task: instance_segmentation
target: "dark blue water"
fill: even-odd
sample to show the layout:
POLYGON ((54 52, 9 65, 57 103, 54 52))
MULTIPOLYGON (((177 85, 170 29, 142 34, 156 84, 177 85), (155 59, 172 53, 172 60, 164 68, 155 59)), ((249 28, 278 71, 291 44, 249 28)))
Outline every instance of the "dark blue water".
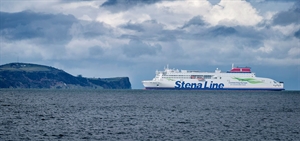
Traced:
POLYGON ((162 91, 156 90, 152 91, 144 90, 0 90, 0 140, 109 140, 300 140, 300 92, 291 91, 275 92, 239 91, 162 91))

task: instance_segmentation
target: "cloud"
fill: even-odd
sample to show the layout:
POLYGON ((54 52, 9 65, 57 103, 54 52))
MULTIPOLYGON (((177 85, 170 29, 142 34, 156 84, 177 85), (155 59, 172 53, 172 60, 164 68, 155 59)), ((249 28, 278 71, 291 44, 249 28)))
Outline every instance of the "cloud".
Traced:
POLYGON ((61 0, 51 0, 47 1, 43 0, 44 1, 28 0, 21 1, 17 0, 8 0, 10 1, 5 0, 1 0, 1 2, 0 9, 2 10, 0 11, 13 13, 20 12, 28 10, 35 11, 36 13, 36 10, 41 9, 48 11, 50 7, 57 5, 60 1, 61 0))
POLYGON ((104 51, 102 47, 98 46, 93 46, 89 48, 89 54, 93 57, 94 56, 98 56, 103 55, 104 51))
POLYGON ((131 8, 136 6, 140 6, 152 4, 156 3, 162 0, 108 0, 102 4, 101 7, 102 7, 106 8, 112 12, 116 12, 125 11, 131 8))
POLYGON ((291 24, 300 24, 300 2, 298 2, 292 7, 294 8, 292 8, 287 11, 280 12, 275 15, 274 15, 273 19, 273 23, 274 25, 278 25, 285 26, 291 24))
POLYGON ((88 39, 90 38, 94 38, 105 35, 107 36, 111 34, 113 34, 113 29, 109 26, 103 23, 99 22, 93 22, 95 21, 87 22, 82 21, 80 22, 74 23, 70 29, 70 33, 73 37, 80 38, 84 38, 88 39))
POLYGON ((53 60, 60 59, 75 59, 88 58, 90 54, 92 58, 97 57, 96 52, 99 53, 103 52, 102 48, 108 47, 107 43, 102 41, 113 35, 115 39, 114 31, 108 26, 103 23, 79 21, 74 16, 61 14, 51 14, 37 13, 30 11, 22 11, 24 12, 12 13, 1 12, 1 18, 3 21, 0 29, 3 47, 2 48, 3 52, 14 54, 21 56, 20 52, 25 52, 23 56, 27 56, 27 58, 34 58, 46 60, 53 59, 53 60))
POLYGON ((130 42, 122 48, 125 55, 129 57, 137 57, 143 55, 154 55, 154 57, 157 53, 157 52, 161 50, 161 46, 158 44, 151 45, 143 42, 139 40, 130 40, 130 42))
POLYGON ((300 39, 300 29, 294 33, 294 35, 295 37, 300 39))
POLYGON ((214 5, 218 4, 221 0, 207 0, 213 5, 214 5))
POLYGON ((237 25, 248 26, 252 26, 257 24, 261 22, 262 18, 258 13, 255 8, 245 1, 239 0, 234 1, 226 0, 221 0, 219 4, 213 6, 210 10, 208 15, 203 15, 207 22, 213 25, 223 25, 232 26, 237 25))
POLYGON ((0 18, 2 19, 0 25, 1 35, 5 38, 11 40, 18 40, 27 39, 40 38, 47 42, 55 42, 59 43, 68 41, 71 37, 69 34, 69 29, 72 25, 72 24, 77 22, 77 20, 74 16, 70 15, 56 14, 58 15, 50 14, 37 13, 29 11, 24 11, 22 12, 12 13, 0 12, 1 16, 0 18))
POLYGON ((247 0, 245 1, 254 2, 261 2, 259 3, 264 2, 296 2, 299 0, 247 0))
POLYGON ((181 27, 184 28, 191 26, 203 26, 208 24, 206 23, 205 22, 202 18, 201 16, 196 16, 194 17, 187 22, 181 27))
POLYGON ((125 25, 121 25, 122 28, 133 30, 140 32, 152 33, 156 33, 160 34, 158 33, 164 30, 163 29, 164 25, 159 23, 155 20, 147 20, 149 21, 145 21, 141 23, 133 23, 130 21, 126 24, 125 25))
POLYGON ((236 32, 235 28, 231 27, 227 27, 221 26, 222 27, 218 27, 214 29, 209 32, 213 37, 218 36, 227 36, 235 34, 237 34, 237 30, 236 32))
POLYGON ((221 0, 218 4, 214 5, 207 1, 163 1, 155 5, 159 13, 164 14, 164 16, 160 16, 156 17, 156 20, 160 21, 160 22, 169 26, 169 29, 173 29, 178 27, 188 20, 192 19, 194 17, 201 16, 203 20, 207 23, 212 26, 220 25, 231 26, 239 25, 244 26, 252 26, 257 24, 261 22, 262 18, 258 13, 255 8, 245 1, 239 0, 235 1, 225 0, 221 0), (176 14, 176 18, 171 16, 176 14), (159 18, 164 17, 164 19, 159 18))
POLYGON ((142 12, 128 11, 117 13, 111 13, 107 11, 105 11, 100 13, 99 13, 96 19, 96 21, 105 23, 111 26, 116 27, 120 25, 124 24, 130 21, 136 23, 145 22, 143 21, 151 20, 151 17, 149 15, 142 12))
MULTIPOLYGON (((164 25, 164 29, 168 29, 173 30, 183 26, 185 24, 196 24, 197 21, 199 25, 199 18, 206 24, 212 26, 221 25, 230 26, 234 26, 238 25, 243 26, 252 26, 257 24, 261 22, 262 18, 255 9, 250 4, 246 2, 241 0, 235 1, 222 0, 216 5, 211 5, 211 3, 207 1, 192 1, 186 0, 184 1, 162 1, 151 4, 150 5, 136 6, 125 11, 114 13, 102 11, 98 14, 97 21, 105 23, 115 27, 128 23, 129 21, 132 23, 141 23, 145 21, 149 21, 154 20, 164 25)), ((118 2, 111 4, 113 8, 118 9, 116 5, 120 2, 116 1, 118 2)))
POLYGON ((134 31, 140 32, 144 31, 144 29, 140 24, 136 24, 132 23, 129 21, 127 24, 123 25, 121 25, 121 27, 127 29, 132 30, 136 30, 134 31))
POLYGON ((126 33, 122 35, 122 38, 137 39, 141 39, 149 41, 175 41, 176 39, 176 35, 178 35, 184 31, 177 30, 175 29, 173 30, 165 29, 166 25, 158 22, 155 20, 149 20, 139 23, 134 23, 130 21, 127 23, 123 25, 120 25, 120 27, 124 29, 134 31, 132 32, 124 32, 126 33))

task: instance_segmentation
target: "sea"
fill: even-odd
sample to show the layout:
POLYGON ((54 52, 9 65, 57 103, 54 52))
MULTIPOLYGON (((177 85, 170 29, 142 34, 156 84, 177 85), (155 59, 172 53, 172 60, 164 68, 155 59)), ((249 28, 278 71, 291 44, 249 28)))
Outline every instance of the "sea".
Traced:
POLYGON ((208 91, 164 90, 55 90, 33 89, 0 89, 0 141, 13 140, 13 141, 40 140, 123 140, 127 141, 136 140, 140 141, 147 140, 151 141, 154 140, 162 141, 169 140, 189 141, 210 140, 227 141, 236 140, 240 141, 249 140, 280 140, 287 141, 300 140, 300 91, 208 91))

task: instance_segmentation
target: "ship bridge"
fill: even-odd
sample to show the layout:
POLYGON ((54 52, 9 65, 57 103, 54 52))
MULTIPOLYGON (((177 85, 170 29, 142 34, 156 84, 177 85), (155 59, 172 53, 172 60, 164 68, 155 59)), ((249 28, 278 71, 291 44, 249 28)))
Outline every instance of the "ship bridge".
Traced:
POLYGON ((247 67, 234 67, 234 64, 232 64, 232 68, 229 72, 228 70, 227 73, 251 73, 251 68, 246 66, 247 67))

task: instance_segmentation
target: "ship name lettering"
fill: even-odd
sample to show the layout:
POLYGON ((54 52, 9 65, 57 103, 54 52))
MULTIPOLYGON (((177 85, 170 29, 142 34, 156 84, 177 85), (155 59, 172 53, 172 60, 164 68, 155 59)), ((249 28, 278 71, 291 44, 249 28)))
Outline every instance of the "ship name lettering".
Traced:
POLYGON ((175 88, 181 88, 185 89, 183 88, 190 89, 223 89, 224 85, 223 83, 214 83, 212 80, 210 83, 206 81, 203 83, 205 84, 201 83, 187 83, 184 81, 176 81, 175 84, 176 85, 175 88))

